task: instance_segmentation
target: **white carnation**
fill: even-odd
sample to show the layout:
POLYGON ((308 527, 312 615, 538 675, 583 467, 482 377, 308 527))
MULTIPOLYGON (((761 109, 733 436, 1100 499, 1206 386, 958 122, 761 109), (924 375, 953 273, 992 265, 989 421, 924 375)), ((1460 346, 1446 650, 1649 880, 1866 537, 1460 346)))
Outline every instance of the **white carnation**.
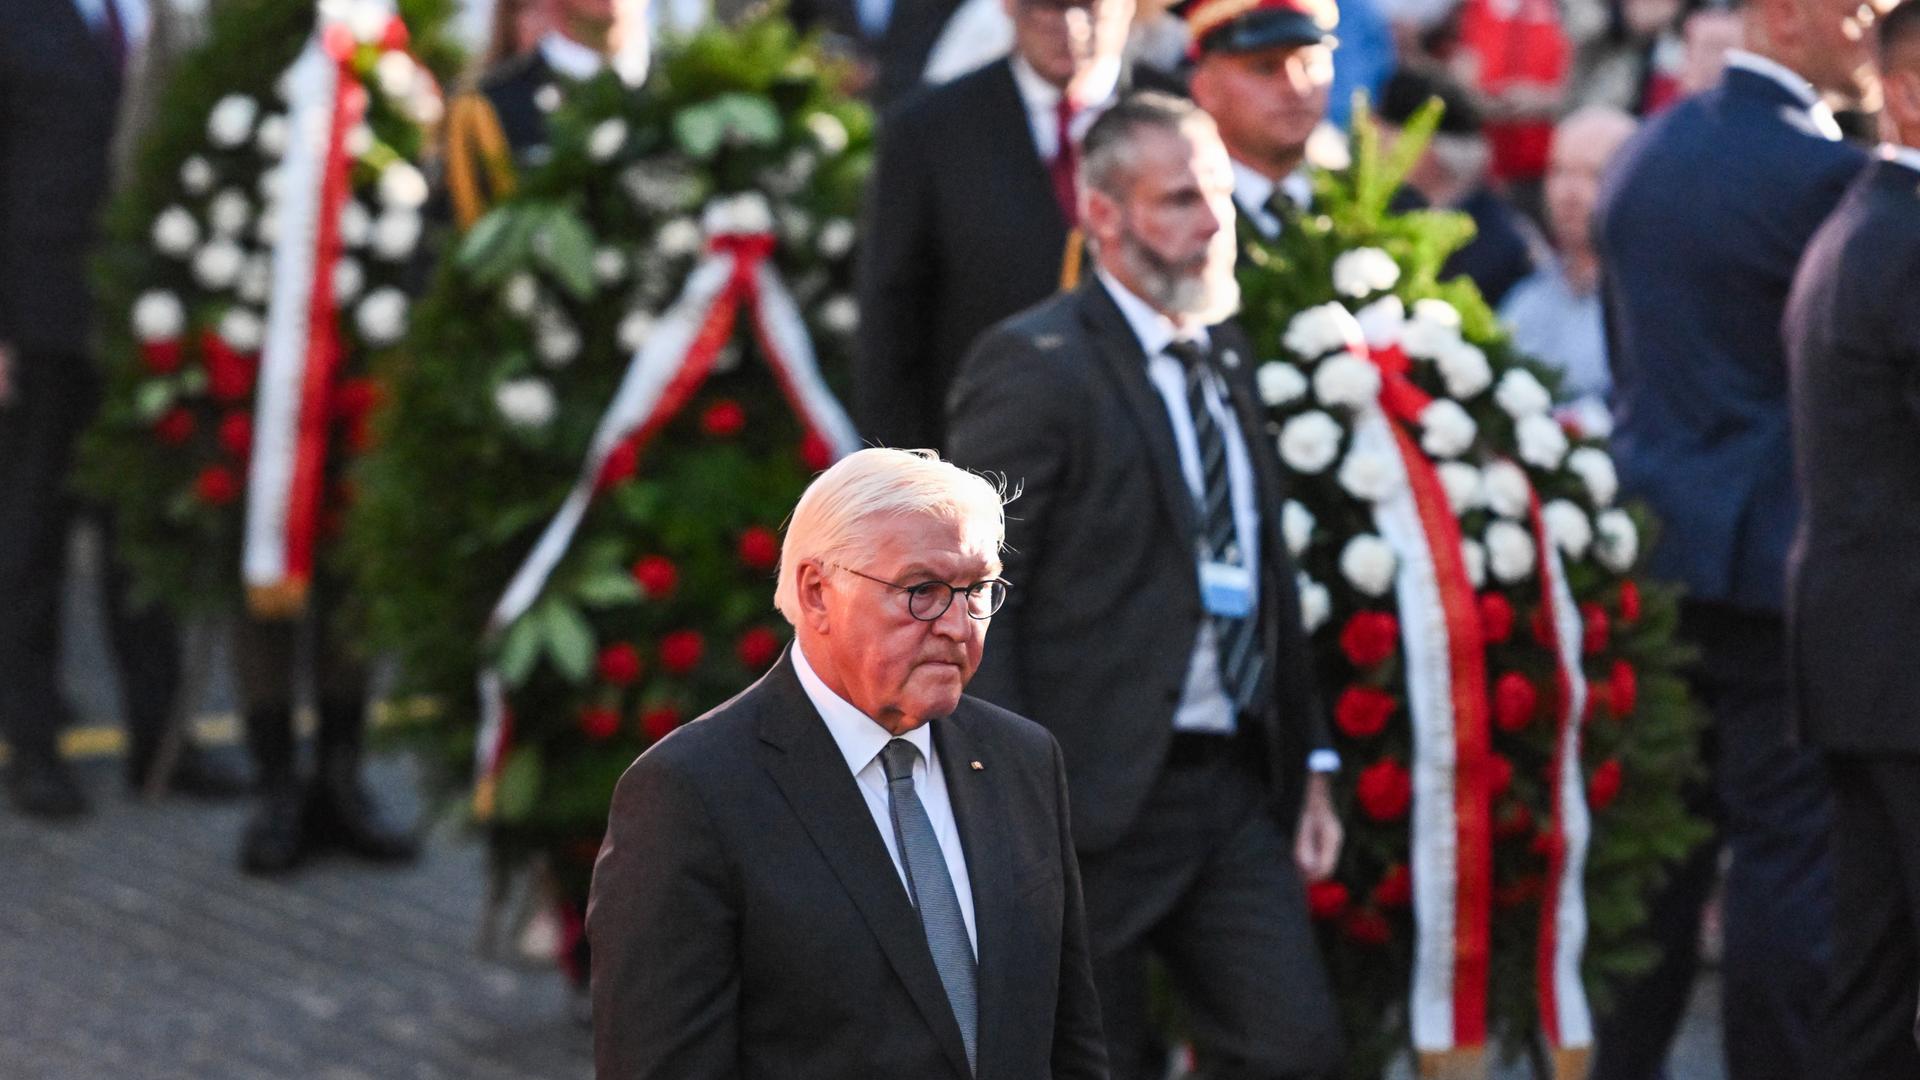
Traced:
POLYGON ((427 182, 419 170, 407 161, 393 161, 381 172, 378 184, 380 200, 385 207, 412 210, 418 210, 427 200, 429 193, 427 182))
POLYGON ((151 240, 156 249, 164 254, 177 257, 183 257, 193 250, 199 241, 200 232, 199 225, 191 214, 182 207, 175 205, 166 208, 155 218, 151 230, 151 240))
POLYGON ((1625 573, 1632 568, 1639 555, 1639 538, 1637 529, 1631 517, 1624 510, 1615 509, 1602 512, 1595 520, 1596 543, 1594 547, 1594 555, 1607 569, 1617 574, 1625 573))
POLYGON ((1302 573, 1297 576, 1296 589, 1300 599, 1302 627, 1309 633, 1313 633, 1326 623, 1331 614, 1331 600, 1329 592, 1324 585, 1302 573))
POLYGON ((1507 371, 1501 378, 1495 390, 1495 400, 1508 414, 1517 420, 1530 416, 1546 413, 1552 405, 1551 395, 1532 373, 1522 368, 1514 368, 1507 371))
POLYGON ((853 249, 857 236, 855 227, 852 222, 844 218, 834 218, 823 224, 816 238, 816 248, 821 256, 830 260, 840 259, 848 255, 853 249))
POLYGON ((509 313, 522 318, 529 317, 538 305, 540 297, 537 282, 531 274, 523 271, 512 274, 501 288, 501 302, 509 313))
POLYGON ((282 174, 279 167, 271 167, 262 170, 256 180, 256 193, 263 203, 276 203, 280 196, 282 185, 282 174))
POLYGON ((1359 534, 1350 539, 1342 550, 1339 563, 1342 574, 1356 590, 1370 597, 1383 597, 1392 586, 1398 560, 1389 544, 1377 535, 1359 534))
POLYGON ((1343 350, 1324 360, 1313 373, 1312 384, 1316 397, 1326 406, 1353 409, 1361 408, 1377 399, 1381 383, 1379 371, 1373 364, 1343 350))
POLYGON ((213 232, 222 236, 239 236, 251 221, 252 207, 245 194, 234 188, 225 188, 215 195, 208 205, 208 219, 213 232))
POLYGON ((687 218, 674 218, 661 225, 654 238, 654 248, 659 254, 671 257, 687 256, 701 250, 704 238, 699 225, 687 218))
POLYGON ((263 207, 254 221, 254 237, 257 243, 270 248, 275 244, 278 233, 278 220, 277 211, 273 206, 263 207))
POLYGON ((1341 304, 1330 302, 1299 312, 1290 320, 1282 342, 1284 346, 1303 358, 1314 359, 1345 345, 1351 340, 1361 336, 1351 314, 1341 304))
POLYGON ((1593 527, 1586 513, 1574 503, 1564 499, 1554 499, 1542 507, 1542 521, 1547 535, 1553 543, 1575 561, 1584 557, 1593 539, 1593 527))
POLYGON ((1300 414, 1287 421, 1278 438, 1279 451, 1284 462, 1296 472, 1307 475, 1318 474, 1330 465, 1338 453, 1342 431, 1340 425, 1324 412, 1314 410, 1300 414))
POLYGON ((1405 308, 1398 296, 1386 295, 1360 309, 1354 316, 1369 348, 1387 348, 1400 342, 1406 321, 1405 308))
POLYGON ((1437 298, 1425 298, 1415 301, 1413 308, 1413 318, 1429 324, 1448 328, 1458 331, 1462 324, 1461 317, 1457 309, 1447 301, 1437 298))
POLYGON ((1423 430, 1421 446, 1429 454, 1438 458, 1453 458, 1463 453, 1471 447, 1477 435, 1477 426, 1465 410, 1454 400, 1440 398, 1433 401, 1420 413, 1420 420, 1423 430))
POLYGON ((341 257, 334 266, 333 283, 336 302, 346 303, 358 296, 365 284, 365 275, 360 263, 350 257, 341 257))
POLYGON ((338 223, 339 235, 343 244, 350 248, 359 248, 367 243, 371 235, 373 225, 371 216, 365 206, 357 200, 349 199, 342 206, 338 223))
POLYGON ((1462 557, 1465 571, 1471 585, 1477 590, 1485 585, 1488 558, 1486 548, 1478 541, 1468 538, 1462 541, 1462 557))
POLYGON ((376 347, 390 345, 400 340, 406 331, 408 308, 406 297, 397 289, 389 286, 376 290, 360 302, 355 311, 356 324, 363 340, 369 345, 376 347))
POLYGON ((1612 458, 1604 451, 1595 447, 1583 447, 1573 450, 1567 457, 1567 468, 1581 478, 1586 487, 1594 505, 1603 508, 1611 504, 1618 492, 1618 478, 1612 458))
POLYGON ((1451 461, 1438 464, 1437 473, 1453 513, 1457 516, 1463 515, 1479 506, 1483 500, 1481 471, 1472 465, 1456 461, 1451 461))
POLYGON ((393 99, 404 99, 412 93, 418 74, 417 66, 410 56, 403 51, 395 50, 384 53, 374 65, 374 74, 383 93, 393 99))
POLYGON ((774 225, 773 211, 766 198, 757 192, 745 193, 711 200, 703 211, 701 227, 706 236, 741 235, 757 235, 770 233, 774 225))
POLYGON ((263 156, 270 159, 277 159, 284 155, 288 144, 289 128, 287 117, 281 114, 271 114, 262 118, 254 134, 255 145, 263 156))
POLYGON ((849 135, 843 123, 830 113, 814 112, 807 115, 803 122, 808 131, 824 153, 830 156, 837 155, 843 152, 849 144, 849 135))
POLYGON ((222 317, 218 327, 219 336, 234 349, 244 353, 254 352, 260 348, 264 335, 264 321, 255 311, 244 307, 235 307, 228 310, 222 317))
POLYGON ((818 309, 817 316, 822 326, 831 332, 843 335, 852 334, 857 327, 859 316, 857 303, 851 295, 841 294, 830 298, 823 302, 818 309))
POLYGON ((371 245, 376 257, 391 262, 404 261, 414 253, 422 231, 422 216, 417 210, 391 206, 379 215, 372 228, 371 245))
POLYGON ((1569 444, 1566 434, 1557 421, 1544 414, 1535 414, 1520 419, 1516 425, 1516 436, 1521 460, 1547 471, 1557 468, 1567 453, 1569 444))
POLYGON ((178 337, 184 329, 185 315, 181 303, 173 293, 162 290, 149 290, 139 295, 132 308, 131 319, 135 336, 142 344, 170 340, 178 337))
POLYGON ((203 157, 195 155, 183 162, 179 172, 180 182, 187 193, 193 195, 202 195, 211 190, 216 180, 216 175, 210 163, 203 157))
POLYGON ((1307 379, 1295 364, 1282 361, 1270 361, 1261 365, 1256 372, 1257 389, 1263 403, 1270 407, 1282 406, 1295 400, 1305 393, 1308 387, 1307 379))
POLYGON ((538 88, 533 95, 535 105, 543 112, 551 113, 559 108, 563 101, 561 92, 557 85, 549 83, 538 88))
POLYGON ((598 163, 612 160, 622 149, 628 139, 628 126, 623 118, 614 117, 602 121, 593 128, 589 135, 587 146, 589 156, 598 163))
POLYGON ((1399 268, 1391 256, 1379 248, 1364 247, 1350 250, 1336 258, 1331 272, 1334 289, 1342 295, 1357 299, 1392 288, 1400 276, 1399 268))
POLYGON ((603 284, 614 284, 625 278, 628 268, 627 259, 621 251, 612 247, 601 247, 593 255, 593 270, 595 278, 603 284))
POLYGON ((655 320, 649 313, 641 310, 634 310, 623 317, 617 329, 617 339, 622 348, 629 352, 637 351, 642 347, 654 328, 655 320))
POLYGON ((1492 369, 1482 349, 1456 337, 1440 347, 1434 359, 1449 394, 1459 400, 1469 400, 1484 391, 1492 382, 1492 369))
POLYGON ((1387 454, 1356 450, 1349 451, 1336 476, 1342 487, 1356 498, 1369 502, 1376 502, 1397 491, 1402 481, 1402 474, 1395 459, 1387 454))
POLYGON ((364 123, 360 123, 349 129, 343 143, 343 148, 349 157, 357 161, 365 157, 374 148, 375 136, 370 126, 364 123))
POLYGON ((329 5, 345 22, 355 39, 364 43, 373 43, 382 40, 394 15, 392 5, 384 0, 347 0, 337 6, 329 5))
POLYGON ((1460 341, 1460 318, 1457 310, 1445 301, 1430 298, 1415 301, 1413 313, 1403 329, 1400 341, 1405 352, 1413 358, 1437 359, 1451 345, 1460 341))
POLYGON ((235 148, 245 142, 251 133, 258 110, 257 102, 245 95, 229 94, 221 99, 209 114, 207 131, 210 141, 216 146, 222 148, 235 148))
POLYGON ((1282 529, 1284 538, 1290 553, 1296 557, 1302 555, 1310 544, 1313 530, 1316 524, 1315 515, 1297 500, 1288 499, 1284 504, 1282 514, 1282 529))
POLYGON ((581 347, 581 337, 578 331, 561 312, 553 308, 545 308, 535 316, 535 349, 542 363, 551 368, 559 368, 570 364, 577 356, 581 347))
POLYGON ((244 257, 240 248, 229 240, 217 239, 200 248, 194 258, 192 267, 195 278, 201 285, 210 290, 224 290, 233 284, 242 267, 244 257))
POLYGON ((1509 461, 1497 461, 1485 467, 1482 476, 1482 488, 1487 506, 1501 516, 1518 520, 1528 516, 1531 504, 1532 488, 1523 470, 1509 461))
POLYGON ((1494 577, 1503 584, 1512 584, 1523 580, 1533 572, 1535 557, 1535 547, 1532 535, 1519 525, 1508 521, 1495 521, 1486 529, 1485 542, 1491 571, 1494 577))
POLYGON ((521 428, 543 429, 551 423, 557 411, 555 396, 550 386, 545 380, 535 377, 524 377, 504 382, 496 388, 494 399, 497 410, 508 423, 521 428))
POLYGON ((263 253, 249 257, 242 269, 236 284, 236 291, 241 298, 249 303, 264 304, 270 295, 272 282, 271 259, 263 253))

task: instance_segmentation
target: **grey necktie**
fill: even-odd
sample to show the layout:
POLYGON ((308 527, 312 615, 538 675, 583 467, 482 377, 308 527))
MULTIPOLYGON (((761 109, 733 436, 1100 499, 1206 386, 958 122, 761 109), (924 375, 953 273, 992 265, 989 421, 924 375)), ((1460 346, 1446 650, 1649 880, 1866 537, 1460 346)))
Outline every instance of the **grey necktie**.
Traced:
POLYGON ((975 1068, 977 1013, 975 960, 955 888, 930 820, 912 782, 912 766, 920 756, 918 748, 908 740, 895 738, 884 747, 880 755, 888 783, 890 813, 900 854, 906 868, 912 899, 920 916, 932 956, 961 1033, 970 1069, 975 1068))

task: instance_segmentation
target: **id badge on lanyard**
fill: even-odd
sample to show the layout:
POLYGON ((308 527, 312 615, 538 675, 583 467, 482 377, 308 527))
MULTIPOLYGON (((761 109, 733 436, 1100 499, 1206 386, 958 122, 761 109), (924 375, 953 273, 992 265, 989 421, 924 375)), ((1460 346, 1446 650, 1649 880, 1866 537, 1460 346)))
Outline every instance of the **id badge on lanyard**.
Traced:
POLYGON ((1225 618, 1248 618, 1254 610, 1253 579, 1250 567, 1203 558, 1200 563, 1200 583, 1203 605, 1210 616, 1225 618))

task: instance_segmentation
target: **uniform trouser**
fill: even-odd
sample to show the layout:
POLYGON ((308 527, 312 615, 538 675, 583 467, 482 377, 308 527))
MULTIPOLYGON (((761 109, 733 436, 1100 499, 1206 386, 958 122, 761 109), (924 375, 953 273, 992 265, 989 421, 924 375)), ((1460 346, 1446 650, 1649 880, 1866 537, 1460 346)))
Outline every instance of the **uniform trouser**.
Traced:
POLYGON ((345 585, 318 574, 310 591, 309 610, 302 619, 262 621, 243 614, 235 621, 232 639, 237 687, 246 719, 249 748, 265 786, 281 785, 295 773, 297 744, 293 724, 302 630, 307 632, 318 718, 317 747, 321 759, 358 756, 364 729, 368 688, 367 668, 337 625, 345 585))
POLYGON ((1916 1005, 1920 1003, 1920 755, 1891 753, 1874 755, 1832 754, 1827 757, 1836 802, 1832 845, 1836 888, 1833 979, 1821 1040, 1822 1075, 1837 1080, 1907 1080, 1920 1076, 1920 1049, 1916 1048, 1914 1029, 1916 1005))

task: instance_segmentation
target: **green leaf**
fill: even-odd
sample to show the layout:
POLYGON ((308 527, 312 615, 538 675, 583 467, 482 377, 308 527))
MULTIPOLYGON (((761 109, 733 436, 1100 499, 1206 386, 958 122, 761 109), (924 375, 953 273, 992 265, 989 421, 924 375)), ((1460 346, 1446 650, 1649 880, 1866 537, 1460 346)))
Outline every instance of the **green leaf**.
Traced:
POLYGON ((510 687, 518 687, 524 684, 538 658, 543 639, 544 627, 540 620, 522 617, 509 628, 498 656, 501 676, 510 687))
POLYGON ((729 141, 750 146, 767 146, 779 143, 782 125, 780 117, 772 103, 765 98, 754 95, 735 93, 722 95, 714 100, 713 106, 725 129, 724 135, 729 141))
POLYGON ((592 233, 578 215, 564 208, 554 208, 540 229, 534 249, 541 262, 551 270, 561 283, 576 299, 584 301, 592 298, 595 291, 593 264, 594 250, 592 233))
POLYGON ((495 285, 524 263, 535 228, 546 214, 541 206, 535 205, 523 207, 504 207, 492 211, 471 229, 457 256, 458 266, 469 271, 475 283, 485 286, 495 285))
POLYGON ((710 158, 717 150, 726 132, 724 121, 716 108, 710 104, 686 108, 673 118, 673 132, 675 140, 686 154, 698 160, 710 158))
POLYGON ((586 679, 592 667, 595 642, 592 629, 578 609, 554 596, 543 602, 541 614, 548 651, 556 666, 571 682, 580 683, 586 679))
POLYGON ((525 745, 511 753, 499 776, 495 805, 496 815, 502 822, 518 822, 528 818, 537 804, 541 786, 542 766, 542 754, 538 745, 525 745))
POLYGON ((656 481, 637 481, 620 486, 615 493, 615 502, 621 513, 631 525, 646 526, 654 523, 665 501, 665 491, 663 485, 656 481))
POLYGON ((640 601, 641 591, 638 584, 628 572, 621 570, 613 570, 595 574, 582 580, 576 588, 575 593, 581 603, 589 607, 606 607, 640 601))
POLYGON ((175 398, 175 388, 171 383, 164 380, 152 380, 141 384, 137 389, 135 402, 137 415, 145 422, 155 421, 172 406, 175 398))

